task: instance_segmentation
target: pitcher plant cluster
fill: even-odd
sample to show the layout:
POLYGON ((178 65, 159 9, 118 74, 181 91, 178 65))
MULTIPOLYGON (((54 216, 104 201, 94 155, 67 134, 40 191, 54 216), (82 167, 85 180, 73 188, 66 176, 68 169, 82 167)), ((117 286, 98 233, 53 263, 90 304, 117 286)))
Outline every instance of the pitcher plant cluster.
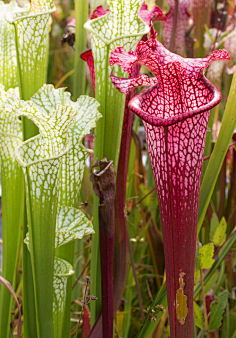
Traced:
POLYGON ((236 1, 204 0, 106 0, 42 0, 0 0, 0 144, 2 239, 0 306, 0 337, 51 338, 108 338, 117 337, 130 338, 169 337, 173 338, 236 337, 235 257, 236 225, 236 69, 236 1))

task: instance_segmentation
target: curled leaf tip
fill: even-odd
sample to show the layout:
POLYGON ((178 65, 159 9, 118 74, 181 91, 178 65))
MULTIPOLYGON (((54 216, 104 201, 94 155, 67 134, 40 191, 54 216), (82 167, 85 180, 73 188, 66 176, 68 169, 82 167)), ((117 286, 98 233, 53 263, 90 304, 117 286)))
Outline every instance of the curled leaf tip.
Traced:
POLYGON ((143 74, 141 74, 135 77, 126 79, 122 79, 118 77, 114 76, 113 71, 110 75, 111 80, 113 84, 121 93, 128 94, 130 90, 139 86, 152 86, 155 84, 157 84, 157 78, 153 77, 152 78, 148 78, 148 76, 143 74))
POLYGON ((151 24, 152 23, 156 21, 166 21, 167 19, 165 15, 162 11, 158 6, 154 6, 150 11, 146 3, 144 3, 141 8, 139 12, 139 16, 144 22, 150 26, 151 24))
POLYGON ((113 51, 111 52, 111 56, 109 60, 110 64, 110 66, 112 66, 116 63, 126 71, 130 73, 132 72, 132 69, 138 59, 137 58, 137 53, 134 51, 125 52, 123 48, 124 47, 118 47, 113 51))
POLYGON ((189 58, 185 58, 171 52, 162 45, 156 38, 157 34, 153 27, 150 28, 150 38, 146 41, 141 41, 138 43, 136 51, 125 52, 122 47, 116 48, 111 54, 110 61, 110 65, 114 65, 116 63, 126 71, 130 73, 132 68, 135 63, 139 63, 145 65, 161 82, 163 75, 171 71, 167 69, 172 65, 178 68, 177 74, 183 73, 184 76, 191 77, 196 76, 213 61, 223 59, 230 59, 229 53, 225 50, 213 51, 211 55, 205 58, 193 59, 189 58))

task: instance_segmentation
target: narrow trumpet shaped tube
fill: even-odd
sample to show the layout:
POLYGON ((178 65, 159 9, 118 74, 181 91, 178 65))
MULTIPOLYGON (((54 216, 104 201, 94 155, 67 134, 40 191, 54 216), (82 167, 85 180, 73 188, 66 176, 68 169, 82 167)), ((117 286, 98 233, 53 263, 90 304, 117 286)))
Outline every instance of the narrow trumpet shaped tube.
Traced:
MULTIPOLYGON (((58 184, 58 203, 55 240, 55 252, 56 256, 64 259, 72 265, 74 264, 75 239, 80 239, 89 234, 94 233, 91 222, 86 218, 82 211, 77 209, 79 204, 80 192, 86 159, 92 151, 84 147, 82 143, 83 137, 90 132, 90 130, 96 126, 96 121, 102 116, 98 111, 98 102, 93 98, 86 96, 80 96, 75 103, 70 100, 70 93, 66 92, 64 88, 56 89, 51 85, 45 85, 30 99, 48 116, 52 110, 57 109, 58 104, 69 105, 78 111, 75 120, 68 130, 68 136, 71 143, 71 147, 68 153, 62 158, 60 176, 58 184)), ((69 278, 61 277, 61 285, 64 283, 66 291, 60 297, 60 303, 56 302, 53 309, 54 319, 54 334, 56 338, 69 336, 70 328, 70 309, 72 285, 72 277, 69 278)), ((54 295, 58 294, 54 287, 54 295)), ((53 285, 60 285, 58 282, 53 285)), ((54 281, 56 277, 54 271, 54 281)), ((55 265, 59 267, 60 263, 55 265)))
POLYGON ((37 329, 38 337, 50 338, 54 336, 53 329, 53 292, 54 258, 55 234, 56 225, 57 203, 57 192, 62 158, 68 151, 72 147, 67 135, 67 131, 78 112, 70 106, 64 106, 58 105, 56 110, 50 112, 49 117, 42 111, 40 111, 34 103, 30 101, 21 101, 13 106, 15 114, 23 115, 30 119, 36 124, 41 134, 24 142, 16 151, 16 157, 24 172, 26 185, 26 194, 27 216, 29 232, 29 243, 34 284, 34 290, 36 309, 37 329))
MULTIPOLYGON (((145 42, 141 41, 138 45, 136 52, 125 53, 122 48, 118 48, 111 54, 110 65, 116 62, 129 72, 132 66, 138 62, 144 65, 154 73, 158 83, 138 95, 130 101, 129 108, 143 119, 150 158, 155 179, 160 209, 165 254, 167 290, 171 332, 171 338, 186 338, 192 336, 193 318, 193 297, 195 253, 199 195, 206 133, 210 109, 219 103, 221 99, 221 93, 204 76, 202 71, 211 62, 215 60, 229 58, 227 51, 214 51, 210 57, 202 59, 186 59, 167 51, 156 38, 156 32, 152 28, 150 38, 145 42)), ((122 88, 122 82, 127 85, 127 79, 118 79, 112 75, 112 81, 118 88, 122 88)))

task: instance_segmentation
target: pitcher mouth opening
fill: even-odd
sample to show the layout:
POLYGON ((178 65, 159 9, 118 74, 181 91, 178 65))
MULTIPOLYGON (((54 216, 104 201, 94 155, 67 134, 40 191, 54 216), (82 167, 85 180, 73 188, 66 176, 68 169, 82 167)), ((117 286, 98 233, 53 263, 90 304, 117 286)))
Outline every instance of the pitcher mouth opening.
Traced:
MULTIPOLYGON (((143 103, 148 100, 150 103, 150 109, 154 104, 154 99, 155 95, 152 93, 159 88, 159 84, 153 86, 145 90, 141 93, 134 97, 129 103, 129 108, 144 121, 149 124, 153 126, 160 126, 167 127, 173 125, 177 123, 185 120, 194 116, 208 111, 217 105, 221 100, 221 92, 209 81, 205 78, 202 73, 201 81, 203 81, 206 88, 209 92, 209 96, 213 98, 207 103, 201 105, 203 106, 196 108, 190 109, 186 107, 182 107, 187 111, 171 116, 160 116, 160 113, 158 117, 157 108, 153 106, 153 114, 151 111, 149 112, 143 107, 143 103)), ((156 101, 154 105, 156 106, 156 101)))
POLYGON ((42 138, 40 134, 24 142, 18 147, 17 148, 15 152, 16 159, 20 166, 24 168, 28 167, 35 164, 40 163, 52 161, 58 158, 60 158, 64 155, 67 154, 71 147, 71 141, 67 138, 65 145, 61 148, 63 149, 59 149, 58 153, 53 156, 40 156, 40 151, 38 157, 36 160, 30 160, 27 156, 28 149, 26 148, 27 144, 32 143, 35 141, 37 141, 42 138))

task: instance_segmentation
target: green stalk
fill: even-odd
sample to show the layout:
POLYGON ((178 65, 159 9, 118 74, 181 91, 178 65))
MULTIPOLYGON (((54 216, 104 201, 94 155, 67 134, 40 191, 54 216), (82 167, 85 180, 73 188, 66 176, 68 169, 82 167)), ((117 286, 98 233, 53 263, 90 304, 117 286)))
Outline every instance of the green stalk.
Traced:
MULTIPOLYGON (((4 89, 14 88, 18 85, 17 76, 17 68, 14 61, 16 56, 16 50, 14 42, 14 31, 10 30, 4 17, 6 13, 13 11, 22 11, 14 0, 7 4, 0 1, 0 28, 1 32, 0 39, 0 82, 4 87, 0 87, 1 96, 0 103, 0 148, 1 170, 2 194, 2 209, 3 219, 2 223, 3 243, 3 252, 2 275, 11 285, 15 289, 15 279, 18 255, 19 251, 21 235, 21 227, 23 224, 23 216, 24 186, 22 171, 15 159, 14 155, 15 147, 22 142, 22 137, 20 123, 18 121, 10 127, 11 122, 6 112, 7 106, 4 107, 4 101, 11 103, 9 99, 14 101, 19 99, 16 91, 10 90, 7 94, 4 89), (7 126, 9 123, 9 129, 7 126)), ((3 283, 1 287, 0 304, 0 337, 10 337, 10 332, 11 310, 13 298, 3 283)))
MULTIPOLYGON (((87 33, 84 28, 84 24, 88 18, 88 0, 75 0, 75 7, 76 29, 76 38, 75 49, 74 64, 75 72, 74 77, 73 94, 74 98, 78 98, 81 95, 85 94, 86 85, 85 64, 80 55, 87 47, 87 33)), ((77 243, 73 242, 68 244, 68 252, 71 251, 71 256, 67 255, 68 260, 73 266, 74 262, 74 257, 75 250, 77 251, 79 245, 80 250, 83 244, 81 241, 77 241, 77 243), (72 247, 74 248, 74 252, 72 254, 72 247)), ((72 299, 78 299, 80 295, 80 284, 78 283, 72 292, 72 299)), ((76 267, 76 276, 80 275, 82 268, 82 260, 80 260, 76 267)), ((67 297, 71 295, 72 283, 72 277, 68 282, 68 288, 67 297)), ((73 207, 77 208, 79 201, 76 201, 76 205, 73 204, 73 207)), ((68 318, 69 314, 68 312, 67 316, 68 318)), ((65 205, 70 205, 69 203, 65 205)))
MULTIPOLYGON (((85 27, 91 34, 92 48, 95 70, 96 98, 100 104, 100 109, 103 119, 99 120, 95 132, 94 158, 102 159, 105 157, 113 161, 115 171, 117 172, 120 146, 123 122, 124 110, 126 97, 115 89, 110 79, 110 74, 112 70, 109 63, 110 52, 119 46, 123 46, 125 50, 134 49, 141 37, 149 32, 149 28, 138 16, 138 11, 143 1, 141 0, 132 1, 126 0, 111 0, 109 3, 109 13, 106 15, 86 23, 85 27)), ((99 277, 100 271, 99 256, 99 237, 98 233, 99 229, 98 214, 98 198, 94 196, 94 230, 97 235, 93 237, 91 257, 91 293, 97 296, 100 301, 101 297, 101 286, 99 277)), ((91 303, 91 324, 93 324, 101 309, 101 302, 91 303)), ((113 70, 114 75, 121 77, 127 77, 126 73, 116 65, 113 70)))
MULTIPOLYGON (((208 129, 210 130, 207 130, 205 146, 204 157, 206 157, 210 155, 212 147, 212 131, 214 119, 214 117, 216 109, 215 108, 211 110, 209 119, 208 124, 208 129)), ((204 161, 203 163, 202 174, 202 180, 205 174, 208 163, 208 161, 204 161)))
MULTIPOLYGON (((9 157, 9 161, 2 161, 1 173, 2 185, 2 205, 3 215, 2 219, 3 229, 3 255, 2 276, 11 284, 13 289, 15 289, 15 273, 20 243, 22 222, 23 218, 24 192, 24 185, 23 174, 17 163, 13 163, 9 157), (5 164, 13 165, 11 175, 9 175, 9 171, 5 164)), ((10 337, 10 327, 11 315, 12 297, 3 285, 1 288, 0 307, 1 316, 0 319, 1 337, 10 337)))
POLYGON ((75 0, 75 6, 76 28, 76 39, 77 43, 75 43, 75 53, 74 66, 75 70, 74 79, 73 93, 74 99, 85 93, 86 77, 85 79, 85 65, 84 61, 80 58, 80 54, 86 49, 87 43, 87 33, 83 26, 86 21, 87 21, 88 17, 88 0, 75 0))
MULTIPOLYGON (((18 101, 17 94, 17 90, 10 90, 6 92, 0 87, 1 98, 0 103, 0 147, 1 169, 2 191, 2 205, 3 217, 2 221, 3 241, 3 256, 2 275, 15 289, 15 276, 21 236, 21 228, 23 224, 24 186, 23 174, 21 169, 15 159, 14 152, 18 146, 22 143, 22 138, 21 127, 18 119, 10 116, 9 113, 9 104, 18 101)), ((5 337, 10 337, 10 327, 11 315, 12 297, 6 287, 2 284, 1 288, 0 307, 0 336, 5 337)))

